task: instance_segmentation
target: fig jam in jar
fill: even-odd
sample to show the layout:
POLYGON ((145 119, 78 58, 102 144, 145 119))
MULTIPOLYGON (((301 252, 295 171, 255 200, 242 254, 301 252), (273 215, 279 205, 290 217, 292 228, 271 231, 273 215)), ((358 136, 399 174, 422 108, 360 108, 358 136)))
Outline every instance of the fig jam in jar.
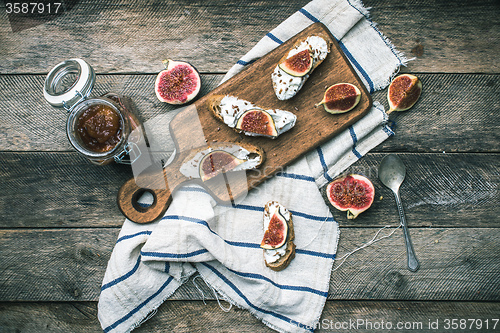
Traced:
POLYGON ((96 152, 106 152, 112 149, 120 142, 122 135, 122 121, 119 114, 113 109, 105 104, 98 104, 89 107, 83 111, 77 121, 76 131, 85 147, 96 152))
POLYGON ((92 163, 101 165, 113 162, 131 164, 141 155, 138 146, 144 138, 141 124, 135 115, 133 102, 128 97, 111 93, 95 98, 88 98, 95 82, 95 74, 92 68, 84 61, 80 59, 70 59, 55 66, 49 73, 46 79, 44 89, 44 96, 51 105, 65 108, 69 113, 66 128, 68 138, 73 147, 80 153, 89 159, 92 163))

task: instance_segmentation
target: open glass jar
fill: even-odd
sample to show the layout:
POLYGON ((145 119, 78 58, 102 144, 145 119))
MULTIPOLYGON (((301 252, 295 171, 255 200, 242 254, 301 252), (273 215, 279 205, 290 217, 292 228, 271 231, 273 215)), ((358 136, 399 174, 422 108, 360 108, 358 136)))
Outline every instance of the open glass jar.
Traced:
POLYGON ((130 164, 139 158, 140 152, 138 145, 144 138, 141 124, 134 112, 133 102, 128 97, 116 94, 109 93, 99 97, 89 98, 96 79, 95 72, 89 64, 81 59, 70 59, 56 65, 48 74, 44 85, 44 97, 52 106, 66 109, 69 113, 66 126, 66 130, 69 141, 76 150, 95 164, 102 165, 114 162, 130 164))

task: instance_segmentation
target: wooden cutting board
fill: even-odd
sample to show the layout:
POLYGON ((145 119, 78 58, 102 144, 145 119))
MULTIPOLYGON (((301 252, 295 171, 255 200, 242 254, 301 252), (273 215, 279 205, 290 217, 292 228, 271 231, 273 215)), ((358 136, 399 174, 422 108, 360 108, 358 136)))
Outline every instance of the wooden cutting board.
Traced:
POLYGON ((140 175, 140 179, 130 179, 119 189, 117 201, 120 209, 125 216, 131 220, 140 223, 151 222, 162 216, 170 203, 173 191, 190 181, 178 171, 184 159, 192 150, 218 142, 249 143, 260 147, 266 152, 266 161, 259 169, 246 172, 245 177, 237 176, 230 172, 205 182, 194 180, 203 186, 216 200, 227 203, 232 202, 300 157, 353 124, 368 112, 372 104, 371 96, 345 56, 335 39, 323 24, 315 23, 260 59, 251 64, 243 71, 230 79, 179 113, 170 123, 170 133, 176 145, 177 154, 172 162, 163 169, 163 175, 153 174, 140 175), (212 95, 232 95, 251 102, 266 109, 279 109, 291 111, 297 116, 296 126, 276 139, 249 137, 237 133, 213 117, 208 108, 208 101, 212 95), (316 33, 321 33, 329 37, 330 53, 323 62, 314 70, 301 90, 292 99, 285 101, 278 100, 272 87, 271 74, 279 61, 293 46, 297 40, 304 39, 316 33), (322 106, 315 108, 315 104, 321 101, 327 87, 340 82, 352 83, 362 91, 360 103, 348 113, 334 115, 327 113, 322 106), (137 199, 145 190, 154 196, 154 203, 147 208, 137 204, 137 199))

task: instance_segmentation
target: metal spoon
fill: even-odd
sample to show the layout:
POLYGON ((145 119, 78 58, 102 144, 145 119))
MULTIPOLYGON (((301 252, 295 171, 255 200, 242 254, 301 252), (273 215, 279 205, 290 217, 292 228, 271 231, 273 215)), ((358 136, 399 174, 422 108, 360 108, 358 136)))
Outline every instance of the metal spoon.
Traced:
POLYGON ((396 201, 401 222, 405 239, 405 243, 407 252, 408 269, 413 272, 417 271, 419 267, 419 263, 416 257, 411 240, 406 221, 403 208, 399 194, 399 188, 404 180, 406 172, 405 166, 401 160, 397 155, 388 155, 383 158, 379 167, 378 175, 380 180, 384 185, 392 190, 395 196, 396 201))

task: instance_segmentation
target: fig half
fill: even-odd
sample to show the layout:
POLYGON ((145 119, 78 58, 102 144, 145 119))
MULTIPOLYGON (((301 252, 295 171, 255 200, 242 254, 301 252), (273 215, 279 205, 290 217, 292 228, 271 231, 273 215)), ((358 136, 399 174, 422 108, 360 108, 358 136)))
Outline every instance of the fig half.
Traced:
POLYGON ((330 113, 333 114, 345 113, 353 109, 359 102, 361 97, 361 93, 359 89, 352 84, 348 83, 339 83, 329 87, 324 94, 323 100, 314 106, 323 105, 325 110, 330 113))
POLYGON ((175 105, 188 103, 198 95, 201 87, 201 81, 200 76, 196 68, 187 62, 179 61, 174 61, 169 59, 163 61, 166 70, 161 71, 157 76, 155 84, 155 92, 157 97, 160 101, 175 105))
POLYGON ((223 172, 229 171, 233 169, 237 166, 246 161, 239 159, 230 153, 221 150, 217 150, 211 152, 203 157, 199 165, 200 167, 199 171, 201 180, 205 181, 214 177, 218 175, 223 172))
POLYGON ((422 84, 418 77, 410 74, 403 74, 398 76, 393 80, 389 86, 387 96, 390 108, 387 113, 394 111, 404 111, 409 109, 416 103, 420 96, 422 89, 422 84))
POLYGON ((309 48, 301 51, 280 63, 278 65, 284 72, 288 74, 296 77, 300 77, 305 75, 310 72, 313 65, 313 59, 309 48))
POLYGON ((259 109, 252 109, 243 113, 239 119, 235 127, 237 129, 245 132, 249 132, 262 135, 269 136, 274 138, 278 136, 276 128, 275 123, 271 115, 267 112, 263 110, 259 109))
POLYGON ((260 247, 264 249, 276 249, 284 245, 286 241, 288 228, 287 222, 285 218, 281 215, 279 207, 275 211, 271 218, 267 229, 264 234, 260 247))
POLYGON ((374 201, 375 191, 373 184, 369 179, 363 176, 354 174, 338 177, 329 184, 326 189, 326 193, 330 203, 337 209, 341 211, 347 211, 347 218, 352 219, 356 218, 361 213, 368 209, 374 201))

